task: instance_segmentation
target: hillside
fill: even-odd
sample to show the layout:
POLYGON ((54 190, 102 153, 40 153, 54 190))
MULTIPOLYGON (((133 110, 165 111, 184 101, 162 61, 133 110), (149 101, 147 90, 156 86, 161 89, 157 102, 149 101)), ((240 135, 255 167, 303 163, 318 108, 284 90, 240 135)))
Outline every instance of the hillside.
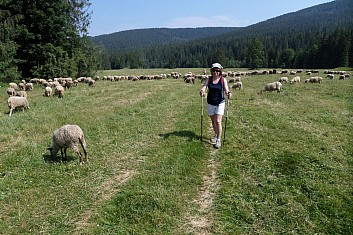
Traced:
MULTIPOLYGON (((105 68, 119 69, 128 67, 133 68, 163 68, 208 67, 210 63, 217 61, 228 67, 263 67, 282 68, 286 67, 299 68, 329 68, 353 66, 353 0, 337 0, 328 3, 322 4, 276 17, 247 27, 235 29, 216 36, 210 36, 195 40, 190 40, 186 43, 181 40, 164 41, 164 44, 155 44, 150 40, 146 40, 151 46, 147 48, 138 44, 124 51, 111 49, 132 42, 127 36, 122 42, 110 41, 111 44, 99 44, 109 49, 110 68, 104 64, 105 68), (256 40, 256 53, 249 54, 249 50, 256 40)), ((147 38, 151 31, 157 29, 147 29, 140 32, 140 38, 147 38)), ((201 29, 188 29, 192 31, 201 29)))
POLYGON ((181 28, 177 29, 163 28, 139 29, 122 31, 115 33, 96 36, 91 38, 93 43, 104 47, 111 52, 122 50, 128 50, 142 48, 159 45, 169 45, 174 43, 187 42, 206 39, 214 39, 213 37, 225 34, 223 37, 216 37, 216 40, 223 41, 231 40, 235 37, 238 38, 255 36, 262 37, 275 34, 295 32, 301 30, 312 32, 323 30, 330 30, 334 29, 338 26, 343 27, 352 27, 353 23, 353 1, 349 0, 338 0, 315 6, 269 19, 247 27, 215 27, 193 28, 181 28))
POLYGON ((231 27, 206 27, 202 28, 180 28, 176 29, 164 28, 139 29, 129 30, 108 34, 91 37, 92 42, 97 45, 103 46, 109 51, 132 50, 130 49, 144 48, 157 45, 166 45, 183 42, 188 42, 201 39, 220 35, 226 33, 234 31, 237 31, 241 28, 231 27))

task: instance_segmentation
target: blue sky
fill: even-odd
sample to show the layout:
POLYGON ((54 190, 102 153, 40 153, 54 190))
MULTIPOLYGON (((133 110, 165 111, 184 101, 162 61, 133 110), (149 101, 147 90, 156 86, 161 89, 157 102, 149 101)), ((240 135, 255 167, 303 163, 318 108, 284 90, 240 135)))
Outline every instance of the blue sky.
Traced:
POLYGON ((274 17, 324 3, 330 2, 333 0, 213 0, 215 1, 207 0, 89 0, 92 4, 88 10, 92 11, 91 22, 89 29, 89 35, 94 36, 122 31, 132 29, 157 28, 165 27, 170 28, 220 27, 242 27, 257 23, 274 17))

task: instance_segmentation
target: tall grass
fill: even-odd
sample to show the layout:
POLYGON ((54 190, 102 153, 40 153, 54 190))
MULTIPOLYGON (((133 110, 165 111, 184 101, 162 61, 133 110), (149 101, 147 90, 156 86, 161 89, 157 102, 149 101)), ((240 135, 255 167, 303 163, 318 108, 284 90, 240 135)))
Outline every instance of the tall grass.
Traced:
MULTIPOLYGON (((83 84, 66 91, 63 99, 42 97, 43 89, 38 86, 29 93, 30 109, 24 112, 18 111, 8 118, 5 87, 0 88, 0 118, 2 127, 0 136, 0 234, 195 234, 199 232, 187 220, 188 215, 200 214, 197 200, 204 183, 205 175, 210 174, 209 159, 213 158, 216 163, 217 187, 210 213, 202 215, 208 222, 206 234, 349 234, 353 225, 352 176, 352 127, 353 115, 352 80, 325 80, 323 84, 284 84, 283 92, 258 94, 264 84, 278 79, 278 75, 243 77, 244 90, 233 91, 234 97, 230 103, 225 144, 220 150, 214 150, 208 143, 209 124, 204 116, 204 139, 200 142, 200 114, 199 81, 194 85, 186 84, 181 80, 170 79, 147 81, 122 81, 116 82, 98 81, 94 88, 83 84), (50 146, 52 132, 62 125, 68 123, 80 125, 85 134, 90 161, 80 166, 77 157, 72 151, 68 150, 69 160, 62 163, 50 157, 46 148, 50 146)), ((161 74, 169 70, 128 70, 124 71, 104 71, 99 75, 116 74, 161 74)))

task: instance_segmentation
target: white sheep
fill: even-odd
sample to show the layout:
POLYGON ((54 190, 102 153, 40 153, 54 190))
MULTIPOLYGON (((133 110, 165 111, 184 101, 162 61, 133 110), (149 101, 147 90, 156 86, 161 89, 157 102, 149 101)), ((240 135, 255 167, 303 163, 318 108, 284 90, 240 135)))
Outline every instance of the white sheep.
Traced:
POLYGON ((296 76, 294 77, 290 80, 290 84, 295 83, 300 83, 300 76, 296 76))
POLYGON ((9 87, 13 88, 13 89, 17 90, 18 87, 16 83, 12 82, 10 84, 9 82, 9 87))
POLYGON ((239 88, 239 90, 241 90, 243 86, 242 82, 239 81, 232 85, 232 88, 235 89, 239 88))
POLYGON ((277 81, 283 83, 285 83, 283 82, 288 83, 288 77, 279 77, 281 78, 277 81))
POLYGON ((314 76, 316 77, 310 77, 309 80, 310 83, 317 83, 321 84, 323 82, 323 78, 318 76, 314 76))
POLYGON ((8 98, 7 103, 10 110, 9 112, 9 116, 11 116, 14 109, 15 110, 17 108, 23 108, 23 112, 25 108, 26 109, 29 109, 29 103, 26 97, 12 96, 8 98))
POLYGON ((25 90, 33 90, 33 83, 26 83, 25 86, 25 90))
POLYGON ((55 87, 55 91, 54 92, 56 96, 57 94, 59 98, 63 98, 64 91, 64 87, 60 85, 58 85, 55 87))
POLYGON ((346 76, 342 74, 339 76, 339 80, 345 80, 346 78, 346 76))
POLYGON ((185 83, 193 83, 194 85, 195 81, 195 77, 191 76, 193 77, 188 77, 184 79, 185 83))
POLYGON ((17 92, 16 95, 16 96, 23 97, 27 98, 27 94, 26 91, 21 90, 17 92))
POLYGON ((237 76, 236 77, 230 78, 228 82, 229 83, 233 83, 240 82, 241 81, 241 77, 237 76))
POLYGON ((45 91, 44 90, 44 95, 42 96, 50 97, 52 94, 52 88, 48 86, 49 87, 45 87, 44 89, 45 91))
POLYGON ((269 92, 276 91, 279 93, 280 93, 282 85, 280 82, 271 82, 273 83, 269 83, 265 85, 265 86, 261 92, 262 93, 266 91, 271 91, 269 92))
POLYGON ((85 157, 87 162, 88 161, 88 157, 86 149, 86 144, 83 131, 82 130, 78 125, 73 125, 67 124, 69 125, 64 125, 58 129, 53 132, 52 139, 52 145, 48 149, 51 153, 51 157, 56 157, 57 154, 60 149, 61 154, 61 158, 62 162, 66 157, 67 159, 67 148, 71 148, 75 153, 79 155, 80 160, 79 158, 81 164, 83 162, 83 158, 79 148, 79 144, 80 144, 84 152, 85 157))
POLYGON ((21 90, 25 90, 25 83, 22 82, 18 84, 18 88, 21 90))
POLYGON ((328 74, 327 73, 326 78, 333 79, 334 79, 334 74, 328 74))
POLYGON ((7 88, 6 92, 8 95, 9 96, 15 96, 16 92, 14 88, 12 87, 8 87, 10 88, 7 88))

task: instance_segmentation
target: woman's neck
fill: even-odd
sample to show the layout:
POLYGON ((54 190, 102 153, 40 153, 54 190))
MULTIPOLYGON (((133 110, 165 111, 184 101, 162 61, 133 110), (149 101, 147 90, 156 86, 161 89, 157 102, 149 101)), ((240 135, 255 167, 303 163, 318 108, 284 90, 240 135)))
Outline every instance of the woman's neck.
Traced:
POLYGON ((214 75, 213 78, 213 80, 216 80, 220 78, 220 76, 216 75, 214 75))

